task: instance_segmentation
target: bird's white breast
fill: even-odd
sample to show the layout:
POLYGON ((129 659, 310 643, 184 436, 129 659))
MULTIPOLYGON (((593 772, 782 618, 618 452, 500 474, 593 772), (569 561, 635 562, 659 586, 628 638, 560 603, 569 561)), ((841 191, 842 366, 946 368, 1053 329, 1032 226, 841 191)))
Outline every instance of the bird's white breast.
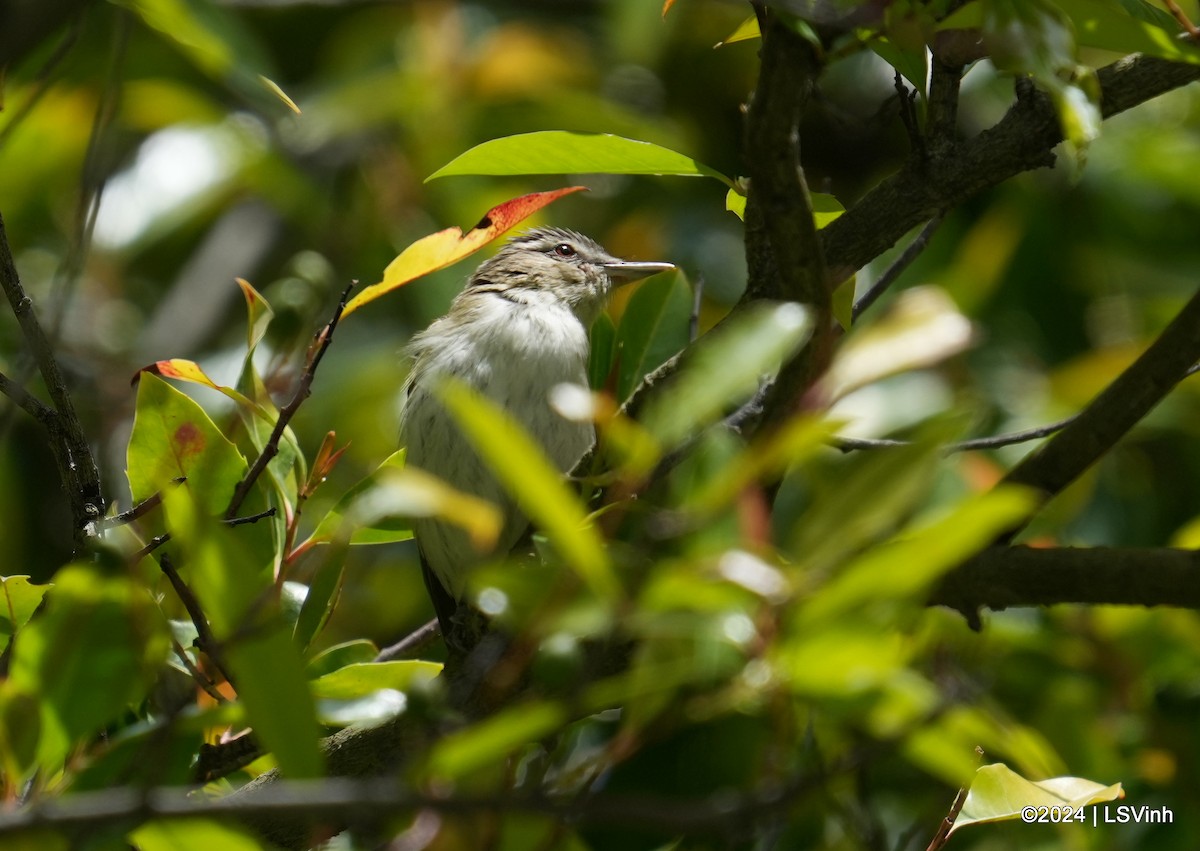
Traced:
MULTIPOLYGON (((515 302, 497 293, 478 293, 467 311, 459 311, 435 323, 416 341, 414 372, 402 424, 402 438, 408 449, 407 463, 432 473, 457 488, 500 505, 507 521, 497 550, 509 549, 524 531, 528 522, 431 392, 441 376, 452 375, 500 406, 543 447, 548 457, 561 471, 568 472, 590 447, 595 437, 591 425, 566 421, 549 406, 550 389, 565 382, 586 386, 589 347, 586 329, 568 307, 548 294, 524 291, 525 302, 515 302)), ((461 530, 439 521, 422 520, 415 523, 415 534, 428 563, 454 596, 462 594, 467 567, 480 559, 461 530)))

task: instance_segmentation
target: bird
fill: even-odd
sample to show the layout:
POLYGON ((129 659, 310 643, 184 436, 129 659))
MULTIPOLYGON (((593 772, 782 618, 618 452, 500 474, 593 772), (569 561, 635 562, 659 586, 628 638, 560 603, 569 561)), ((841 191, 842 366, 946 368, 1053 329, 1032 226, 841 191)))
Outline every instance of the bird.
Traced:
MULTIPOLYGON (((588 386, 589 330, 615 287, 675 268, 671 263, 622 260, 610 254, 594 240, 572 230, 540 226, 513 237, 471 275, 445 315, 411 339, 407 352, 412 364, 404 387, 400 434, 407 464, 433 475, 460 491, 489 501, 499 508, 504 520, 495 551, 508 552, 528 530, 529 521, 467 440, 437 396, 439 382, 450 376, 498 405, 539 444, 556 468, 567 474, 591 448, 595 438, 592 423, 568 421, 550 406, 551 390, 562 383, 588 386)), ((470 570, 483 559, 461 528, 436 518, 414 518, 413 526, 424 580, 447 644, 451 642, 470 570)))

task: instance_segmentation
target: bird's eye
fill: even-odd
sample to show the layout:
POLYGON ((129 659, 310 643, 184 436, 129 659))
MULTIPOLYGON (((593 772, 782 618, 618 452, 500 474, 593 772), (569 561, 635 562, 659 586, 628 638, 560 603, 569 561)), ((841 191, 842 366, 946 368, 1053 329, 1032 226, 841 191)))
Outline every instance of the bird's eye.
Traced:
POLYGON ((561 257, 572 257, 576 255, 576 251, 574 247, 567 243, 561 243, 555 246, 554 250, 557 255, 561 257))

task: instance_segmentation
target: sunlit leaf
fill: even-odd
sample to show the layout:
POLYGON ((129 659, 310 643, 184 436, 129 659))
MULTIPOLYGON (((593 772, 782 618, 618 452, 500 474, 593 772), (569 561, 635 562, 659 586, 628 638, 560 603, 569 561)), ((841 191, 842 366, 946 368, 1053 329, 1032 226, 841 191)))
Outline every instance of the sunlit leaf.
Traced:
POLYGON ((439 395, 480 456, 514 497, 521 509, 553 542, 560 555, 599 596, 609 600, 619 594, 619 587, 599 532, 588 522, 585 510, 540 447, 495 403, 478 395, 461 383, 447 380, 439 390, 439 395))
POLYGON ((275 418, 264 407, 233 388, 217 384, 193 361, 175 358, 156 362, 140 369, 138 379, 147 374, 199 384, 216 390, 265 419, 269 424, 273 424, 275 418))
POLYGON ((942 290, 932 287, 912 287, 901 292, 887 313, 877 321, 856 330, 837 353, 824 380, 830 398, 836 399, 879 379, 905 371, 929 367, 965 350, 974 341, 974 331, 971 323, 942 290))
MULTIPOLYGON (((823 228, 838 218, 845 210, 844 206, 834 196, 824 193, 810 192, 809 197, 813 212, 815 226, 819 229, 823 228)), ((739 219, 744 219, 747 197, 741 191, 730 188, 726 196, 726 209, 739 217, 739 219)))
POLYGON ((1200 62, 1200 52, 1176 36, 1178 24, 1168 13, 1141 0, 1120 0, 1116 4, 1099 0, 1055 0, 1055 5, 1070 17, 1077 43, 1084 46, 1107 50, 1122 54, 1141 53, 1169 60, 1196 63, 1200 62))
POLYGON ((481 551, 493 546, 504 523, 498 508, 485 500, 460 492, 424 471, 404 466, 406 450, 401 449, 391 455, 373 472, 343 495, 314 531, 310 543, 326 543, 349 531, 350 543, 356 545, 391 543, 412 538, 411 519, 416 518, 435 517, 458 525, 468 533, 474 545, 481 551))
POLYGON ((753 39, 761 37, 757 16, 751 15, 745 19, 727 36, 721 41, 714 45, 714 49, 741 41, 753 39))
POLYGON ((0 647, 4 646, 11 637, 27 623, 47 592, 52 586, 48 584, 35 584, 30 582, 30 577, 23 575, 0 577, 0 640, 0 647))
POLYGON ((245 459, 196 402, 155 376, 144 374, 140 380, 134 424, 128 447, 127 472, 134 502, 141 502, 168 487, 177 477, 187 477, 186 486, 209 514, 216 515, 223 512, 247 467, 245 459))
POLYGON ((425 767, 432 777, 451 779, 463 777, 500 761, 519 747, 542 738, 560 728, 569 719, 566 710, 558 703, 543 701, 518 704, 500 712, 461 731, 445 736, 435 746, 425 767))
POLYGON ((626 174, 712 177, 733 188, 734 182, 722 173, 688 156, 654 144, 609 134, 593 134, 554 130, 547 130, 499 138, 475 146, 433 173, 427 180, 454 175, 531 175, 626 174))
POLYGON ((976 771, 965 802, 950 831, 973 824, 1020 819, 1025 807, 1048 807, 1060 812, 1067 810, 1077 811, 1084 807, 1123 798, 1124 792, 1120 783, 1108 785, 1076 777, 1058 777, 1040 781, 1028 781, 1001 763, 981 767, 976 771))
POLYGON ((219 848, 223 851, 263 851, 268 847, 244 829, 212 820, 194 818, 188 819, 153 821, 144 824, 129 834, 129 839, 139 851, 208 851, 219 848))
POLYGON ((558 190, 527 194, 491 208, 472 229, 464 234, 460 227, 452 227, 424 237, 410 245, 387 266, 381 281, 365 288, 348 303, 343 313, 343 317, 365 304, 417 278, 450 265, 468 256, 552 202, 566 195, 587 189, 581 186, 573 186, 558 190))
POLYGON ((274 315, 273 311, 266 299, 247 281, 237 277, 236 282, 244 297, 247 309, 247 352, 252 352, 263 337, 274 315))
POLYGON ((259 79, 265 88, 278 98, 294 113, 298 115, 302 113, 301 109, 292 99, 277 83, 266 76, 260 74, 259 79))
POLYGON ((905 530, 894 542, 874 547, 841 569, 836 577, 804 603, 799 612, 802 623, 810 624, 817 620, 825 621, 862 613, 873 603, 893 604, 905 600, 916 600, 937 578, 989 544, 1000 534, 1028 516, 1037 503, 1035 493, 1024 489, 1001 488, 965 501, 946 517, 920 530, 905 530))
POLYGON ((10 669, 14 688, 40 699, 42 710, 39 762, 51 771, 77 739, 93 735, 145 696, 169 650, 166 624, 150 594, 126 577, 107 577, 90 565, 76 564, 55 573, 55 584, 42 615, 27 624, 15 645, 10 669))
POLYGON ((781 671, 785 672, 790 686, 795 692, 808 696, 831 698, 855 697, 881 688, 904 669, 911 655, 911 649, 899 634, 872 631, 847 625, 812 633, 782 644, 774 661, 781 671))
POLYGON ((826 446, 834 426, 817 418, 797 417, 786 423, 782 428, 747 447, 734 459, 687 497, 685 505, 688 509, 700 512, 709 512, 731 503, 746 486, 780 475, 790 464, 802 462, 826 446))
POLYGON ((872 40, 869 45, 872 51, 890 65, 924 96, 928 71, 928 52, 923 42, 919 48, 903 46, 886 37, 872 40))
POLYGON ((372 642, 365 639, 355 639, 327 648, 313 657, 306 666, 306 674, 313 679, 349 665, 374 661, 380 649, 372 642))
POLYGON ((171 533, 182 549, 192 580, 191 584, 226 659, 235 687, 257 736, 277 760, 282 772, 295 779, 320 774, 321 760, 317 745, 318 726, 302 660, 277 602, 272 606, 273 565, 245 546, 239 535, 241 529, 220 524, 198 512, 188 493, 177 489, 163 497, 173 523, 171 533))
POLYGON ((959 424, 956 420, 930 422, 911 444, 873 451, 868 458, 860 454, 846 462, 836 481, 814 494, 813 505, 799 518, 788 537, 789 550, 797 560, 817 570, 828 570, 849 554, 891 532, 908 517, 931 481, 942 453, 942 446, 958 433, 959 424))
POLYGON ((314 695, 319 698, 346 700, 363 697, 381 689, 391 689, 404 692, 415 684, 428 682, 438 676, 442 669, 441 663, 411 660, 384 662, 372 662, 352 664, 326 674, 313 681, 311 687, 314 695))
POLYGON ((781 362, 801 345, 811 332, 811 320, 807 309, 792 303, 759 304, 742 311, 704 337, 689 350, 689 357, 672 383, 648 401, 642 421, 648 431, 666 448, 674 447, 695 430, 719 417, 728 405, 743 401, 755 392, 762 377, 777 370, 781 362))

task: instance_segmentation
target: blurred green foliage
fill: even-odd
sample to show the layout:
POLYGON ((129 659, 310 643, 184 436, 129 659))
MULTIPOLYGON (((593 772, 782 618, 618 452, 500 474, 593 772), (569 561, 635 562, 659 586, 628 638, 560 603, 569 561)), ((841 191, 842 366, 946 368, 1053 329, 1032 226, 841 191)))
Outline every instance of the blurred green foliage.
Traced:
MULTIPOLYGON (((724 318, 746 286, 740 222, 718 181, 617 174, 426 178, 477 144, 542 130, 606 133, 656 143, 732 178, 743 173, 741 110, 758 73, 754 38, 712 49, 747 23, 744 3, 682 0, 665 18, 657 1, 415 0, 409 3, 133 0, 90 4, 27 52, 7 58, 0 129, 0 208, 24 284, 50 330, 118 510, 161 490, 162 509, 109 534, 99 561, 70 563, 67 512, 42 435, 11 405, 0 411, 2 637, 18 634, 0 696, 0 762, 6 799, 36 799, 125 784, 185 783, 198 743, 251 725, 273 754, 211 788, 221 792, 276 763, 292 777, 319 774, 318 733, 381 721, 439 699, 437 648, 425 660, 371 664, 376 651, 432 617, 404 519, 422 510, 461 516, 486 539, 488 522, 458 498, 405 473, 396 444, 403 341, 443 312, 467 272, 461 264, 405 287, 341 325, 278 456, 239 513, 277 512, 254 525, 219 524, 231 488, 263 445, 304 364, 304 351, 350 278, 370 285, 404 246, 520 194, 584 182, 593 190, 558 201, 537 216, 591 234, 618 256, 671 260, 683 270, 621 293, 596 327, 591 382, 619 400, 689 340, 696 291, 700 332, 724 318), (129 557, 161 532, 226 653, 236 704, 199 692, 187 668, 206 665, 184 607, 151 559, 129 557), (139 369, 170 358, 190 359, 250 404, 191 383, 185 394, 139 369), (262 293, 244 314, 235 276, 262 293)), ((953 838, 959 848, 1190 849, 1200 844, 1199 807, 1200 622, 1192 611, 1064 607, 986 614, 983 632, 922 601, 938 577, 1029 510, 1028 494, 991 487, 1029 447, 944 456, 945 442, 1039 425, 1075 412, 1120 373, 1194 290, 1200 259, 1200 94, 1180 89, 1097 126, 1093 69, 1135 49, 1186 60, 1164 11, 1133 1, 984 0, 964 5, 1006 70, 1027 73, 1052 92, 1070 141, 1059 168, 1023 175, 952 210, 927 250, 848 338, 833 371, 846 385, 828 417, 805 416, 749 442, 701 428, 737 404, 809 332, 801 309, 767 308, 706 338, 683 381, 633 423, 593 398, 604 460, 634 492, 665 452, 687 445, 687 457, 637 500, 617 500, 580 532, 587 504, 540 486, 543 563, 496 561, 473 577, 473 600, 519 637, 533 692, 439 740, 405 775, 421 790, 682 802, 729 818, 674 847, 671 818, 562 822, 535 811, 443 818, 436 848, 922 848, 984 751, 1031 779, 1066 774, 1124 786, 1130 804, 1171 807, 1174 825, 972 827, 953 838), (590 640, 637 640, 628 669, 583 683, 590 640), (844 456, 823 444, 834 433, 911 438, 901 449, 844 456)), ((1196 545, 1200 523, 1200 393, 1187 381, 1109 456, 1041 513, 1026 537, 1058 545, 1196 545)), ((882 41, 831 60, 800 129, 808 184, 822 193, 822 226, 909 155, 889 61, 920 88, 927 56, 914 5, 894 4, 882 41)), ((985 59, 965 74, 959 122, 966 135, 990 126, 1012 100, 1012 80, 985 59)), ((147 823, 126 835, 139 849, 261 846, 225 823, 147 823)), ((0 372, 32 375, 15 322, 0 322, 0 372)), ((479 401, 462 394, 454 408, 482 436, 502 434, 479 401)), ((860 293, 895 259, 890 252, 857 274, 860 293)), ((531 449, 507 458, 513 478, 533 465, 531 449)))

